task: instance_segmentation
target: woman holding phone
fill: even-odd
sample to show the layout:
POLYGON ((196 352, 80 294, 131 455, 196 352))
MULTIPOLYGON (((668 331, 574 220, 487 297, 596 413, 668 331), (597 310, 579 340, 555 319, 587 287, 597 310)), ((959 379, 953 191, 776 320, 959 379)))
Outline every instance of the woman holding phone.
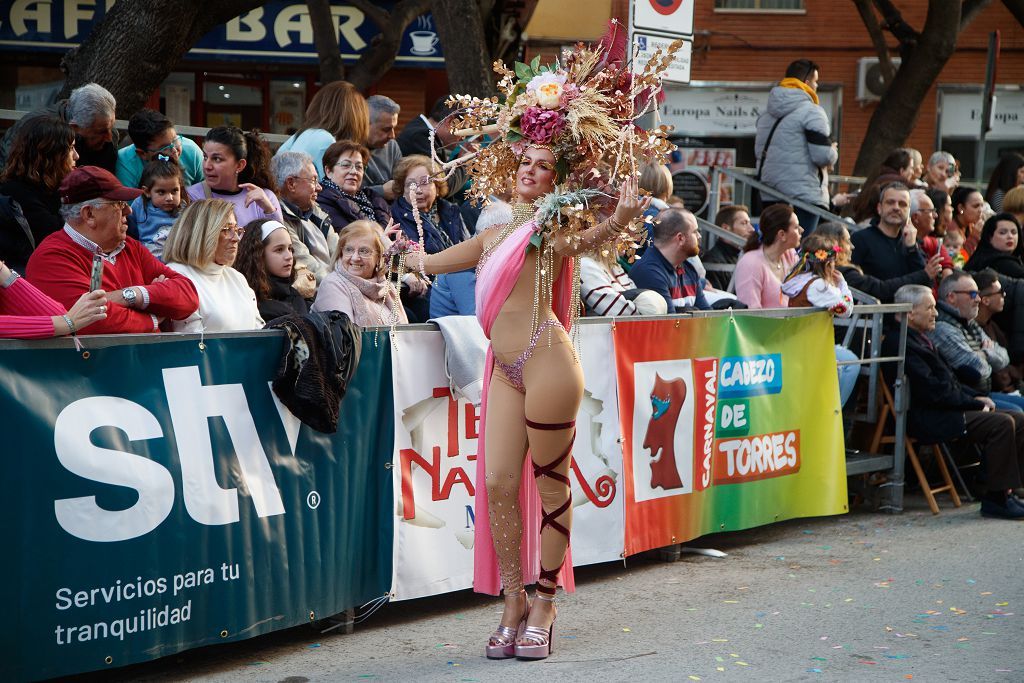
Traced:
POLYGON ((106 319, 106 294, 97 287, 82 295, 68 312, 61 305, 39 290, 0 261, 0 338, 36 339, 68 335, 97 321, 106 319))

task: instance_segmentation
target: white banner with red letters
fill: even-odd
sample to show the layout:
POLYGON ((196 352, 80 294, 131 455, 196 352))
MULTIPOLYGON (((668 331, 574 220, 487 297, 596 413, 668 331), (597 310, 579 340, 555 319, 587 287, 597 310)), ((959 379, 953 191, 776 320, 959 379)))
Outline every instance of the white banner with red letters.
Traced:
MULTIPOLYGON (((474 494, 479 410, 464 399, 454 400, 445 371, 445 346, 441 332, 420 330, 398 331, 392 356, 395 415, 394 485, 395 511, 392 600, 404 600, 468 588, 472 585, 474 526, 474 494)), ((610 323, 580 325, 578 346, 585 377, 585 394, 578 416, 571 478, 574 510, 571 544, 575 566, 620 559, 624 548, 624 509, 622 497, 622 453, 619 437, 616 380, 610 323)))

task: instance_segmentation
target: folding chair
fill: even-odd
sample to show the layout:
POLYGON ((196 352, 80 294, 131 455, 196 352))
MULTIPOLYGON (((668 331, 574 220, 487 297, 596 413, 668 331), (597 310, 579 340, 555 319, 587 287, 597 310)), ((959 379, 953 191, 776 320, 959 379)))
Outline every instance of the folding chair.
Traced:
MULTIPOLYGON (((933 487, 927 478, 921 465, 915 445, 917 440, 906 436, 904 444, 907 456, 921 486, 932 514, 939 514, 939 507, 935 498, 936 494, 948 492, 955 507, 961 507, 961 499, 953 482, 947 464, 947 458, 957 475, 961 486, 966 493, 966 489, 948 449, 942 444, 919 444, 923 452, 924 447, 930 447, 941 477, 941 485, 933 487)), ((878 454, 881 444, 895 444, 895 437, 884 433, 889 417, 895 417, 895 401, 885 381, 879 382, 881 396, 880 401, 881 405, 877 422, 869 451, 878 454)))

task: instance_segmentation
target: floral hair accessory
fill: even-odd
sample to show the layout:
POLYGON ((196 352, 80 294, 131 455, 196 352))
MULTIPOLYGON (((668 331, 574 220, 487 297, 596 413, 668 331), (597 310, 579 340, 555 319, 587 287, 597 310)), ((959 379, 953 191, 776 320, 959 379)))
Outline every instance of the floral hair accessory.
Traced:
POLYGON ((813 253, 808 255, 808 260, 815 260, 821 262, 826 262, 835 260, 840 250, 837 246, 827 249, 824 248, 815 250, 813 253))
MULTIPOLYGON (((485 98, 457 95, 448 100, 457 110, 449 127, 458 136, 489 135, 493 141, 479 152, 456 163, 465 163, 474 183, 466 195, 480 203, 490 195, 503 193, 517 169, 520 157, 530 145, 547 146, 555 158, 557 184, 567 186, 561 191, 573 191, 585 188, 606 189, 625 177, 635 174, 640 162, 664 158, 675 146, 667 140, 668 130, 664 125, 647 131, 634 123, 637 118, 656 109, 663 75, 683 43, 675 40, 666 51, 657 50, 643 68, 637 68, 627 56, 627 31, 613 19, 605 36, 594 47, 578 43, 572 50, 566 49, 555 63, 542 65, 538 56, 528 63, 516 62, 512 70, 499 60, 494 63, 500 97, 485 98)), ((596 222, 596 215, 587 222, 596 222)))

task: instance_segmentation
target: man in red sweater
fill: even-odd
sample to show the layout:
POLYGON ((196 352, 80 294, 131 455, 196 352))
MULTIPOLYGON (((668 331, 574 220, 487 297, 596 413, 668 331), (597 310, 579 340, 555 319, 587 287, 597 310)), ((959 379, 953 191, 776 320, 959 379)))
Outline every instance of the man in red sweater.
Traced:
POLYGON ((142 191, 125 187, 109 172, 98 167, 87 166, 73 169, 59 188, 62 202, 61 212, 66 222, 63 229, 46 237, 33 253, 27 265, 26 276, 31 283, 66 307, 70 307, 83 293, 89 291, 94 257, 98 257, 103 266, 100 288, 106 292, 108 307, 106 319, 92 324, 80 332, 86 334, 106 334, 158 332, 160 323, 167 318, 178 320, 188 318, 198 307, 198 296, 192 281, 161 264, 139 241, 127 238, 127 217, 131 211, 129 204, 142 191))

